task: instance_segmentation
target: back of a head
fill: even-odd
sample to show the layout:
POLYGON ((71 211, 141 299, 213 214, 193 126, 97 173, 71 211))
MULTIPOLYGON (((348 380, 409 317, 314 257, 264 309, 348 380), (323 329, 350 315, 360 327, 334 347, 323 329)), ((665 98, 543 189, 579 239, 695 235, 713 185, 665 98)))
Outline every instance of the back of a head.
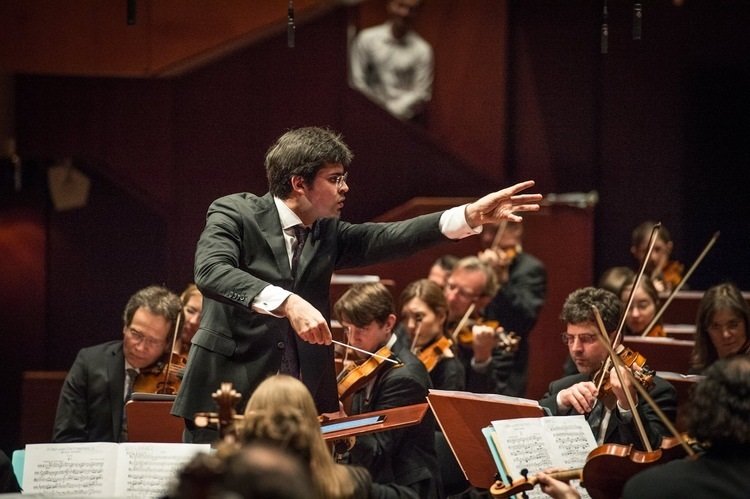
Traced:
POLYGON ((251 443, 227 458, 225 471, 217 497, 228 499, 232 498, 255 499, 308 499, 316 495, 312 480, 310 467, 291 452, 267 443, 251 443))
POLYGON ((624 266, 615 266, 608 269, 601 275, 597 287, 604 289, 619 295, 620 290, 624 282, 629 278, 635 276, 635 272, 631 268, 624 266))
POLYGON ((696 385, 691 398, 692 402, 688 416, 688 432, 700 442, 705 442, 716 448, 732 451, 739 445, 747 447, 750 443, 750 356, 738 355, 730 358, 715 361, 704 373, 706 377, 696 385))

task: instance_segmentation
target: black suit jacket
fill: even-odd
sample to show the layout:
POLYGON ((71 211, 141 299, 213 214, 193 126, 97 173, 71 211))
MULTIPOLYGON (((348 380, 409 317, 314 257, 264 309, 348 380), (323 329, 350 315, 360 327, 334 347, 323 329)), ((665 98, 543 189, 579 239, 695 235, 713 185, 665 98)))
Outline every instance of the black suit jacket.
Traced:
POLYGON ((540 260, 528 253, 522 252, 517 254, 509 268, 509 279, 481 313, 486 320, 497 320, 506 331, 515 332, 521 339, 518 350, 511 353, 506 353, 497 349, 493 354, 493 363, 487 373, 487 380, 471 382, 480 384, 474 389, 469 388, 470 391, 482 392, 484 391, 518 397, 525 397, 528 378, 529 336, 537 321, 540 310, 546 300, 547 284, 547 270, 540 260))
POLYGON ((750 445, 734 444, 730 448, 712 449, 694 459, 686 458, 651 467, 633 477, 626 483, 622 498, 627 499, 681 499, 685 498, 696 499, 744 499, 750 496, 750 445))
MULTIPOLYGON (((442 488, 434 441, 436 424, 432 412, 428 411, 422 421, 416 426, 359 436, 351 452, 352 463, 361 465, 369 469, 374 481, 381 484, 396 484, 390 491, 400 497, 416 493, 420 499, 442 497, 442 488), (398 491, 405 488, 410 490, 398 491)), ((427 402, 426 398, 431 385, 430 378, 422 362, 410 352, 405 340, 400 336, 392 350, 404 365, 398 366, 389 366, 379 372, 369 397, 366 397, 366 386, 353 395, 351 413, 355 415, 427 402)))
POLYGON ((125 376, 125 363, 121 339, 80 350, 65 380, 59 400, 55 419, 52 442, 119 442, 124 406, 125 376))
MULTIPOLYGON (((298 294, 319 310, 326 319, 330 319, 329 281, 334 270, 356 267, 405 256, 418 250, 447 240, 439 229, 440 212, 402 222, 351 224, 335 218, 318 219, 304 247, 298 266, 296 282, 292 277, 277 209, 270 194, 260 197, 246 193, 230 195, 216 200, 208 210, 206 226, 198 242, 195 261, 195 281, 204 296, 200 328, 194 338, 184 377, 172 411, 176 415, 192 420, 196 412, 216 410, 211 394, 224 382, 230 382, 241 395, 240 412, 261 380, 279 371, 282 353, 290 325, 287 319, 254 312, 251 308, 252 300, 268 285, 276 285, 298 294)), ((338 411, 338 405, 333 346, 313 345, 300 341, 295 333, 300 360, 302 380, 311 392, 321 413, 338 411)))
MULTIPOLYGON (((621 420, 619 410, 613 410, 606 429, 604 443, 610 443, 627 445, 632 444, 640 450, 644 450, 634 418, 630 423, 625 423, 621 420)), ((645 400, 639 400, 637 408, 652 449, 660 448, 662 438, 672 436, 671 432, 645 400)), ((654 375, 653 379, 655 386, 650 390, 649 394, 656 404, 672 423, 676 420, 677 396, 675 388, 669 382, 654 375)), ((548 391, 540 401, 540 405, 549 409, 552 415, 574 415, 579 414, 571 407, 564 413, 558 413, 556 398, 559 392, 577 383, 592 380, 589 375, 580 373, 551 382, 548 391)))

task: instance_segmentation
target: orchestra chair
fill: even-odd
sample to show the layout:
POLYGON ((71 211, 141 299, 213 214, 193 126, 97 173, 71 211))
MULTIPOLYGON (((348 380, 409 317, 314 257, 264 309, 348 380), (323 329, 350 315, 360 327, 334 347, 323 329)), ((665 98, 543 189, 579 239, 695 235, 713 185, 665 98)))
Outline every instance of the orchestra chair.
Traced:
POLYGON ((181 443, 184 427, 184 419, 169 414, 173 404, 173 400, 129 400, 125 407, 128 424, 128 442, 137 442, 181 443))

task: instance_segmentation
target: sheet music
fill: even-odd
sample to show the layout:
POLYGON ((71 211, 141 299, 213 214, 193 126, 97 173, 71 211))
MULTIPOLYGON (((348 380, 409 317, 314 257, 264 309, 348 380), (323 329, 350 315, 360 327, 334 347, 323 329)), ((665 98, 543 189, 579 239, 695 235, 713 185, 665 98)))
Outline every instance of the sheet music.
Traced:
POLYGON ((98 443, 32 444, 26 446, 23 479, 24 494, 40 494, 54 496, 126 497, 142 499, 163 497, 168 491, 180 468, 198 452, 210 452, 210 444, 147 443, 125 443, 121 444, 102 442, 98 443))
MULTIPOLYGON (((498 452, 509 476, 514 480, 522 478, 521 470, 528 470, 527 476, 531 476, 538 472, 554 468, 571 469, 582 468, 590 451, 594 449, 597 445, 590 427, 583 416, 575 416, 531 418, 524 418, 493 421, 492 424, 497 436, 498 452)), ((546 497, 538 487, 528 493, 530 498, 542 498, 546 497)), ((587 493, 578 485, 578 481, 572 481, 583 497, 588 497, 587 493)))
POLYGON ((113 452, 117 445, 113 443, 92 443, 78 444, 31 444, 26 446, 26 450, 23 479, 24 494, 33 493, 48 495, 101 496, 112 496, 117 457, 113 452))
POLYGON ((165 496, 180 470, 196 453, 209 450, 210 446, 201 444, 143 443, 122 443, 118 449, 118 473, 115 486, 115 495, 135 499, 156 498, 165 496))

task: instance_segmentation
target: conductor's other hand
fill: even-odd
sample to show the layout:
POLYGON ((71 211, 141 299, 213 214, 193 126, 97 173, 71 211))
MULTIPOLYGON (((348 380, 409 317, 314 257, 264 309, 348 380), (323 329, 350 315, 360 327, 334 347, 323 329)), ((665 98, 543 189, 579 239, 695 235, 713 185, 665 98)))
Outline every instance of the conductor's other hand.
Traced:
POLYGON ((330 345, 332 340, 331 332, 325 319, 319 311, 308 302, 298 295, 292 293, 284 302, 279 310, 289 321, 295 331, 302 340, 312 344, 321 344, 330 345))
POLYGON ((538 202, 542 200, 542 194, 517 194, 535 185, 534 181, 530 180, 518 183, 510 187, 488 194, 476 201, 467 205, 465 214, 468 225, 473 228, 488 223, 498 223, 503 220, 518 222, 522 221, 522 217, 513 213, 518 212, 539 211, 539 206, 538 202))

